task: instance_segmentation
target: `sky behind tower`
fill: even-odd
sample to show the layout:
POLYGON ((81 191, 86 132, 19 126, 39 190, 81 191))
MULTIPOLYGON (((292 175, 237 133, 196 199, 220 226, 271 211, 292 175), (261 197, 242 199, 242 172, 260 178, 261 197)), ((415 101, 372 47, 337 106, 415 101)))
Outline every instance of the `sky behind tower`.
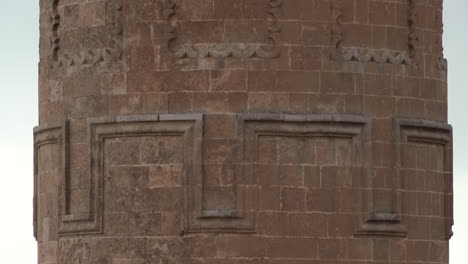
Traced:
MULTIPOLYGON (((33 237, 32 224, 33 164, 33 145, 32 128, 38 124, 38 80, 39 15, 39 0, 4 0, 0 12, 0 151, 0 248, 2 263, 36 263, 37 256, 36 243, 33 237)), ((444 20, 445 28, 444 39, 445 55, 449 62, 449 122, 454 126, 454 148, 455 234, 451 241, 450 264, 465 264, 468 259, 468 251, 466 247, 468 240, 468 161, 468 55, 466 49, 468 45, 468 20, 466 14, 468 7, 468 0, 444 0, 444 20)))

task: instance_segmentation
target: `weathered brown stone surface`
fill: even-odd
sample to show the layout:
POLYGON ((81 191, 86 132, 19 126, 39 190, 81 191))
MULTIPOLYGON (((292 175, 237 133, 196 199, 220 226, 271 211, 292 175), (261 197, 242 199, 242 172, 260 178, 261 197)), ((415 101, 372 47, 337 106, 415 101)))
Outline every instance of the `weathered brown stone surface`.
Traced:
POLYGON ((448 263, 448 245, 452 223, 452 149, 451 128, 447 123, 447 66, 442 54, 442 0, 41 0, 40 84, 40 125, 35 130, 35 174, 34 225, 39 247, 38 263, 83 264, 102 264, 191 263, 195 264, 390 263, 448 263))

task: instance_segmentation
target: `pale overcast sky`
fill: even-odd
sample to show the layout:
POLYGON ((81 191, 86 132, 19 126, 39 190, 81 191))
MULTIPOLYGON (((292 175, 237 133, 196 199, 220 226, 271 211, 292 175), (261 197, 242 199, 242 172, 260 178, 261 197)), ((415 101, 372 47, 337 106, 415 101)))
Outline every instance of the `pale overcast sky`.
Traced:
MULTIPOLYGON (((39 27, 38 0, 2 0, 0 14, 0 168, 0 258, 2 263, 36 263, 36 244, 33 237, 32 226, 33 163, 32 152, 32 129, 37 123, 37 74, 39 27)), ((455 199, 455 234, 451 241, 450 264, 466 264, 468 260, 468 179, 466 175, 468 170, 468 18, 466 14, 468 7, 468 0, 445 0, 444 18, 445 28, 444 42, 445 54, 449 62, 449 120, 454 128, 454 177, 455 199)))

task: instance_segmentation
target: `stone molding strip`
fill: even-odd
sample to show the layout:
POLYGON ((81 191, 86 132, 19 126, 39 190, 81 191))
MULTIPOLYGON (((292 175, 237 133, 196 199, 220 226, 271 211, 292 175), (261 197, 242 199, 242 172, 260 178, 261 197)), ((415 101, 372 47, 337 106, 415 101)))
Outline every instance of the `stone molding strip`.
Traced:
POLYGON ((168 48, 178 59, 187 58, 207 58, 209 57, 221 59, 230 58, 238 58, 242 59, 253 58, 271 59, 280 56, 280 48, 277 42, 277 36, 281 31, 278 19, 278 14, 282 6, 282 0, 267 0, 269 8, 268 13, 271 17, 268 28, 267 36, 266 40, 267 44, 251 43, 225 43, 223 44, 187 43, 180 45, 176 44, 179 34, 177 24, 177 9, 178 5, 176 0, 166 0, 166 4, 165 8, 162 12, 164 19, 166 19, 170 26, 170 36, 168 42, 168 48))

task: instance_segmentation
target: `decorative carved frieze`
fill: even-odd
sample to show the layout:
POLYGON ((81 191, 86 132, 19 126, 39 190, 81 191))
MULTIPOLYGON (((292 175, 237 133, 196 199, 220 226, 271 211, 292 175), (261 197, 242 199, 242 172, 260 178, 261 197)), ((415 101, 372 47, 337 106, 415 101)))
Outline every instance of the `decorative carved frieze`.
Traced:
POLYGON ((60 15, 58 11, 58 8, 59 0, 52 0, 52 12, 50 17, 51 31, 51 41, 50 41, 52 56, 53 64, 55 64, 59 61, 60 39, 59 35, 60 19, 60 15))
POLYGON ((239 58, 243 59, 252 58, 256 58, 269 59, 278 57, 280 54, 280 48, 277 42, 277 37, 281 30, 278 19, 278 14, 282 5, 282 0, 267 0, 269 8, 267 11, 270 17, 266 39, 265 43, 224 43, 220 44, 206 43, 188 43, 177 45, 178 38, 181 33, 178 27, 177 13, 178 3, 174 0, 166 0, 166 6, 162 13, 164 17, 170 25, 170 36, 168 42, 168 49, 178 58, 205 58, 209 57, 221 59, 230 58, 239 58))
POLYGON ((345 47, 342 45, 343 41, 346 37, 346 33, 343 29, 341 23, 341 19, 343 15, 342 7, 335 1, 330 1, 331 5, 331 33, 330 31, 331 44, 330 59, 344 62, 355 61, 365 64, 370 63, 404 65, 410 65, 414 63, 416 58, 416 52, 417 43, 419 40, 416 29, 417 13, 415 0, 408 0, 408 38, 407 50, 376 49, 360 47, 345 47))
POLYGON ((417 33, 416 28, 417 17, 416 4, 415 0, 408 0, 409 7, 408 12, 408 29, 409 27, 408 42, 409 55, 412 59, 416 57, 416 49, 417 43, 419 40, 417 33))
POLYGON ((353 61, 364 63, 390 64, 403 65, 409 65, 413 62, 410 55, 407 51, 403 51, 381 50, 371 49, 351 48, 343 47, 341 50, 341 54, 342 60, 346 62, 353 61))
POLYGON ((92 65, 105 62, 111 62, 121 58, 122 54, 121 49, 97 49, 95 50, 91 50, 74 53, 64 53, 60 55, 58 60, 54 67, 71 66, 88 65, 92 65))
POLYGON ((113 47, 87 50, 76 52, 60 52, 60 16, 58 7, 60 0, 53 0, 53 4, 51 21, 52 27, 52 38, 51 42, 52 50, 52 61, 51 68, 68 67, 83 65, 93 65, 101 63, 108 63, 122 60, 123 46, 123 0, 112 0, 113 19, 112 30, 112 37, 113 47))
POLYGON ((207 58, 209 57, 214 58, 223 59, 231 57, 244 59, 257 57, 258 58, 269 59, 277 57, 279 54, 279 48, 271 46, 267 49, 265 45, 261 44, 254 44, 232 43, 227 44, 187 44, 181 45, 178 49, 173 51, 176 57, 181 58, 207 58))

